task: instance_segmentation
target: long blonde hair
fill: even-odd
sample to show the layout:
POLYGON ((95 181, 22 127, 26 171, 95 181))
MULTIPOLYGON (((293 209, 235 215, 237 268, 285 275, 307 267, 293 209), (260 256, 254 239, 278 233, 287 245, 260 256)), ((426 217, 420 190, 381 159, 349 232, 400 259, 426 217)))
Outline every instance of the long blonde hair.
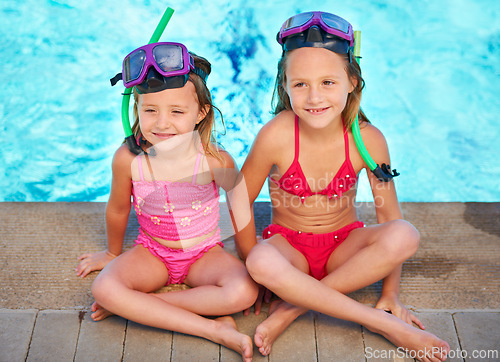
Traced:
MULTIPOLYGON (((191 71, 189 75, 189 80, 194 84, 200 109, 209 108, 204 118, 195 127, 195 131, 198 131, 205 153, 214 157, 222 163, 224 164, 224 159, 221 155, 214 135, 215 121, 215 114, 214 109, 218 111, 221 118, 221 122, 224 128, 224 123, 222 114, 218 108, 213 105, 211 94, 204 80, 198 75, 191 71)), ((138 106, 139 95, 134 86, 133 92, 134 98, 134 106, 133 110, 134 116, 134 123, 132 127, 133 134, 134 134, 137 140, 142 136, 139 124, 138 106)), ((205 72, 208 76, 211 72, 211 65, 209 61, 191 52, 190 53, 193 57, 195 66, 205 72)))
MULTIPOLYGON (((349 129, 354 121, 356 115, 358 114, 360 123, 365 122, 369 122, 369 120, 360 108, 362 91, 365 85, 364 80, 361 75, 361 69, 352 53, 343 55, 346 64, 345 68, 347 75, 350 80, 355 80, 352 85, 356 84, 354 90, 348 95, 346 105, 342 112, 342 116, 346 128, 349 129), (349 56, 352 61, 353 62, 349 62, 349 56)), ((278 68, 272 100, 272 105, 275 115, 284 110, 292 110, 290 99, 284 87, 286 83, 286 74, 288 55, 292 50, 291 51, 283 53, 282 57, 278 63, 278 68)))

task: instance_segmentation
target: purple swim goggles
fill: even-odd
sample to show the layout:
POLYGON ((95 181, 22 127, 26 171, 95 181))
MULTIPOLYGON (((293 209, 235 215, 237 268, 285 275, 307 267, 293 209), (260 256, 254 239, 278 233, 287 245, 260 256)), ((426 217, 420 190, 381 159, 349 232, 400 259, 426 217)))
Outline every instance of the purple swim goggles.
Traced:
POLYGON ((277 35, 277 41, 282 46, 284 51, 287 51, 302 47, 323 47, 331 50, 337 53, 346 54, 354 45, 354 34, 353 29, 350 23, 344 19, 336 15, 325 12, 316 11, 301 13, 291 17, 285 21, 277 35))
POLYGON ((150 93, 172 88, 180 88, 184 86, 189 78, 189 74, 191 71, 199 75, 205 82, 207 77, 206 73, 200 69, 194 66, 194 61, 192 56, 188 52, 187 48, 183 44, 171 42, 161 42, 157 43, 151 43, 136 49, 127 55, 123 62, 121 74, 117 74, 111 81, 112 85, 116 84, 122 78, 125 87, 130 88, 135 86, 139 93, 150 93))

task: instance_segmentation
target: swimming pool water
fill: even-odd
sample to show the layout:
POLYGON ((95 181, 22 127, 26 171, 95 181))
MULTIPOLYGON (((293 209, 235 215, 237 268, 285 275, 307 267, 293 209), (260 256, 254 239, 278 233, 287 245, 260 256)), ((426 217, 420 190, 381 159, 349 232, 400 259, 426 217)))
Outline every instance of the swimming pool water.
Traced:
MULTIPOLYGON (((3 85, 0 91, 0 123, 3 165, 0 169, 0 201, 106 201, 109 193, 111 156, 123 139, 120 120, 121 86, 110 88, 109 79, 120 71, 122 59, 129 51, 147 42, 167 5, 176 10, 161 40, 179 41, 211 61, 214 69, 208 80, 216 104, 223 112, 227 134, 218 138, 241 166, 260 127, 272 118, 270 102, 280 48, 275 40, 276 32, 286 18, 301 11, 318 10, 333 12, 347 19, 362 32, 362 67, 366 85, 361 105, 371 120, 387 136, 393 165, 402 175, 396 180, 400 201, 500 201, 500 169, 497 158, 499 135, 499 49, 500 39, 499 2, 492 0, 451 0, 414 2, 363 0, 352 2, 318 2, 309 0, 263 1, 223 0, 163 1, 29 0, 23 1, 5 0, 0 5, 0 47, 2 58, 0 69, 3 85)), ((371 201, 369 186, 364 175, 360 182, 358 201, 371 201)), ((260 196, 261 201, 269 198, 265 188, 260 196)))

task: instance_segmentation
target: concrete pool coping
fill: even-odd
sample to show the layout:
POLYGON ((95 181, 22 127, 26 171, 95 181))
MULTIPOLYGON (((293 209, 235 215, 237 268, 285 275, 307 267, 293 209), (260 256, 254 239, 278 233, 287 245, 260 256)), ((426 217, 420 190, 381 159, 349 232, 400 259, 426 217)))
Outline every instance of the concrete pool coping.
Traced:
MULTIPOLYGON (((88 311, 92 300, 90 286, 97 272, 81 280, 74 275, 77 256, 86 251, 98 251, 105 247, 104 218, 105 203, 7 203, 0 203, 1 226, 0 292, 0 361, 29 360, 170 360, 174 361, 209 360, 238 360, 238 356, 225 348, 195 337, 144 327, 117 317, 96 323, 90 321, 88 311)), ((462 352, 457 360, 471 360, 473 351, 497 351, 500 338, 500 203, 401 203, 405 218, 414 224, 422 234, 419 252, 404 265, 401 286, 401 300, 420 316, 430 331, 447 340, 453 348, 462 352)), ((384 339, 355 324, 344 322, 310 311, 292 325, 276 342, 270 356, 265 358, 255 352, 255 360, 298 361, 343 360, 378 360, 390 351, 398 358, 395 347, 384 339)), ((373 305, 379 296, 381 284, 376 283, 350 295, 364 304, 373 305)), ((234 315, 240 330, 252 336, 256 326, 266 313, 260 316, 234 315)), ((260 232, 268 223, 270 212, 268 203, 257 203, 255 207, 257 228, 260 232)), ((372 203, 360 203, 358 209, 360 219, 369 225, 376 222, 372 203)), ((125 241, 125 249, 132 245, 139 227, 132 211, 125 241)), ((225 242, 227 250, 235 254, 234 243, 230 237, 225 242)))

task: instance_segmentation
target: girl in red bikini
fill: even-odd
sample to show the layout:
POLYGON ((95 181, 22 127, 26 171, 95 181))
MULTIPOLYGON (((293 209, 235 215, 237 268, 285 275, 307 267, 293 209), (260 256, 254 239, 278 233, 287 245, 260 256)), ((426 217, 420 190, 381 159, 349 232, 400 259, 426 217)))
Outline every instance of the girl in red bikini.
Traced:
POLYGON ((364 84, 359 66, 352 53, 354 39, 351 25, 342 18, 329 13, 311 12, 297 15, 287 20, 278 35, 278 42, 283 46, 283 54, 278 66, 275 94, 278 99, 274 118, 261 129, 240 173, 240 180, 246 183, 252 205, 268 177, 272 208, 272 224, 264 230, 263 241, 257 243, 253 220, 238 243, 238 250, 254 280, 283 299, 271 305, 269 317, 257 327, 253 340, 263 355, 268 355, 275 340, 297 317, 311 309, 338 318, 353 321, 381 334, 399 347, 410 351, 424 361, 445 361, 449 347, 446 342, 423 330, 423 324, 400 303, 398 296, 402 263, 416 252, 419 242, 419 233, 411 224, 403 220, 396 193, 390 169, 384 165, 384 178, 367 172, 375 202, 378 224, 366 227, 358 218, 355 206, 356 186, 360 170, 369 168, 358 151, 350 129, 353 122, 359 122, 362 137, 369 152, 378 163, 390 164, 388 148, 382 133, 369 122, 359 107, 364 84), (383 279, 382 294, 374 309, 350 299, 345 295, 383 279), (414 321, 420 328, 412 327, 414 321))

